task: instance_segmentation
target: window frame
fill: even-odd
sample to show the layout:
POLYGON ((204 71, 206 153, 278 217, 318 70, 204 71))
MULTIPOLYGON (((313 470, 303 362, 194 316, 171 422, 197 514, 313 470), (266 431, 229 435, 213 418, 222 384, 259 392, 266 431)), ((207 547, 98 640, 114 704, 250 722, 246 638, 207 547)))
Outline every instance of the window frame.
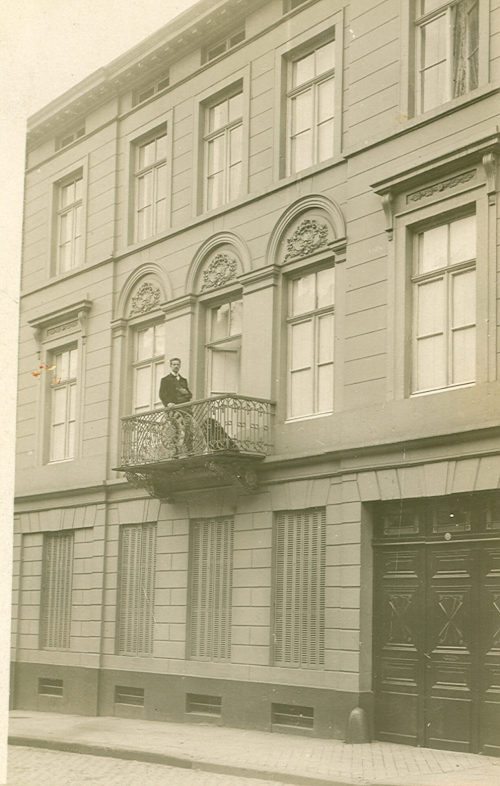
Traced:
POLYGON ((243 336, 243 292, 240 290, 233 290, 224 296, 220 296, 215 299, 211 299, 202 303, 204 314, 204 339, 203 346, 205 373, 204 376, 204 396, 209 397, 215 395, 239 395, 241 384, 241 356, 243 336), (223 391, 216 393, 211 391, 212 383, 213 357, 212 352, 234 341, 239 344, 238 349, 234 350, 237 354, 238 366, 238 379, 237 390, 233 391, 223 391), (212 338, 212 319, 214 311, 227 304, 235 303, 236 302, 241 302, 241 312, 242 328, 240 333, 232 334, 216 339, 212 338))
POLYGON ((85 213, 86 197, 85 191, 86 183, 86 173, 82 165, 55 182, 53 190, 54 219, 53 226, 53 240, 52 244, 53 254, 52 274, 58 276, 68 275, 83 267, 85 263, 86 241, 86 217, 85 213), (61 265, 61 249, 65 244, 60 243, 62 219, 71 214, 72 216, 72 234, 70 242, 71 264, 64 270, 61 265), (81 197, 66 205, 61 205, 63 189, 77 182, 81 182, 81 197), (81 216, 80 223, 80 233, 75 235, 76 213, 79 209, 81 216), (77 258, 76 245, 75 240, 80 237, 80 250, 77 258))
POLYGON ((205 103, 204 108, 203 159, 203 207, 205 212, 219 209, 236 201, 243 196, 243 105, 244 101, 243 86, 242 88, 229 91, 209 102, 205 103), (209 191, 209 181, 212 176, 209 171, 210 147, 219 138, 223 138, 224 158, 223 168, 218 172, 222 174, 223 188, 222 201, 218 204, 210 206, 209 191), (229 107, 227 112, 228 120, 224 125, 210 131, 209 122, 211 110, 225 103, 229 104, 231 99, 241 94, 242 114, 233 120, 229 119, 229 107), (241 176, 239 193, 235 196, 231 197, 230 189, 231 185, 231 133, 239 128, 241 129, 241 156, 238 162, 241 166, 241 176))
POLYGON ((249 158, 249 103, 250 67, 248 63, 245 67, 235 72, 225 79, 220 81, 218 91, 214 92, 213 85, 193 99, 193 136, 197 143, 193 146, 192 177, 192 193, 196 196, 193 200, 192 216, 196 218, 205 213, 216 214, 224 211, 245 198, 248 194, 249 158), (241 89, 242 95, 242 159, 241 192, 237 199, 224 203, 208 211, 206 205, 205 193, 206 165, 205 133, 207 108, 215 105, 226 96, 238 93, 241 89))
POLYGON ((155 605, 156 571, 157 527, 156 522, 145 522, 138 524, 124 524, 120 526, 117 561, 116 615, 115 648, 116 654, 123 657, 153 657, 154 651, 155 625, 154 609, 155 605), (138 533, 139 547, 138 566, 139 576, 126 573, 123 557, 125 530, 129 532, 134 530, 138 533), (142 649, 138 646, 132 650, 121 646, 122 639, 130 637, 139 639, 141 635, 147 640, 148 646, 142 649), (135 596, 132 601, 132 612, 123 612, 124 604, 121 595, 129 589, 131 584, 135 591, 135 596), (147 579, 147 585, 151 593, 149 598, 144 588, 146 584, 142 579, 143 575, 142 571, 149 567, 149 573, 147 579), (148 620, 142 613, 143 609, 149 605, 151 609, 148 620), (133 617, 132 623, 126 622, 122 627, 122 618, 133 617), (142 557, 146 551, 146 558, 142 557))
POLYGON ((203 51, 203 64, 210 63, 233 49, 246 40, 246 32, 244 20, 242 25, 233 28, 232 32, 224 37, 215 39, 214 42, 205 47, 203 51), (244 36, 234 43, 232 43, 233 39, 241 35, 242 32, 244 36), (219 53, 210 56, 210 52, 216 49, 220 49, 219 53))
POLYGON ((168 69, 152 81, 144 83, 140 86, 134 89, 132 96, 132 107, 134 108, 142 104, 161 93, 169 87, 170 87, 170 76, 168 69), (149 90, 150 94, 141 98, 141 95, 149 90))
MULTIPOLYGON (((162 371, 161 376, 165 376, 166 370, 165 363, 166 359, 165 346, 165 320, 161 317, 157 317, 153 319, 148 315, 147 320, 133 321, 129 324, 130 352, 130 361, 128 365, 131 378, 130 391, 130 405, 128 408, 131 415, 139 415, 146 412, 164 408, 159 397, 159 388, 155 391, 153 386, 155 383, 155 374, 153 371, 154 366, 162 364, 162 371), (158 328, 163 331, 163 353, 139 360, 136 359, 136 350, 138 347, 138 334, 152 328, 154 332, 158 328), (136 372, 138 368, 144 368, 149 366, 151 369, 151 400, 156 395, 156 399, 150 409, 138 411, 135 404, 136 400, 136 372)), ((154 350, 155 336, 153 333, 153 352, 154 350)))
POLYGON ((133 182, 133 207, 134 211, 133 236, 136 243, 145 243, 163 234, 168 230, 170 205, 169 196, 169 176, 171 153, 167 124, 166 123, 137 140, 133 144, 132 160, 133 164, 132 176, 133 182), (140 167, 140 153, 141 149, 154 142, 156 147, 157 141, 165 136, 165 156, 161 158, 155 158, 153 162, 140 167), (140 181, 151 173, 153 182, 151 198, 151 202, 143 207, 139 207, 139 201, 140 181), (152 212, 151 225, 151 234, 139 237, 139 215, 148 205, 152 212), (164 226, 159 229, 157 225, 157 208, 160 201, 165 201, 165 219, 164 226), (157 200, 159 173, 164 168, 164 182, 165 196, 157 200))
MULTIPOLYGON (((475 371, 473 379, 454 383, 452 366, 453 350, 453 333, 458 329, 452 325, 452 283, 455 276, 472 271, 475 273, 475 291, 477 282, 477 217, 475 211, 465 210, 454 214, 443 221, 441 216, 436 217, 431 221, 411 228, 411 241, 412 268, 410 272, 412 317, 411 343, 412 347, 411 376, 411 396, 423 395, 451 389, 473 386, 477 381, 477 365, 475 361, 475 371), (444 370, 445 384, 429 388, 418 388, 418 342, 428 336, 418 335, 418 296, 421 286, 434 283, 443 280, 445 311, 443 318, 444 370), (447 226, 447 250, 449 247, 450 227, 452 223, 474 215, 475 224, 476 254, 474 258, 450 264, 448 255, 447 265, 423 273, 418 271, 418 265, 420 238, 425 232, 440 227, 447 226)), ((474 327, 474 343, 477 348, 478 300, 475 295, 475 322, 467 327, 474 327)))
POLYGON ((489 0, 479 0, 478 17, 478 86, 456 97, 451 96, 446 101, 424 111, 419 109, 418 104, 417 76, 419 67, 418 56, 418 22, 428 18, 448 7, 456 4, 459 0, 443 0, 441 6, 433 11, 426 14, 418 14, 418 4, 421 0, 413 0, 402 4, 401 23, 401 69, 400 92, 401 116, 409 121, 423 118, 432 117, 471 100, 486 87, 489 81, 490 15, 490 5, 489 0))
MULTIPOLYGON (((291 38, 284 44, 275 50, 275 87, 273 142, 274 155, 273 166, 273 176, 275 181, 300 179, 342 160, 343 137, 343 116, 344 108, 342 84, 343 80, 343 67, 344 53, 343 48, 344 13, 343 9, 331 15, 320 24, 313 26, 291 38), (333 156, 294 173, 289 172, 289 128, 290 116, 288 104, 289 96, 289 78, 292 62, 331 40, 336 40, 334 73, 338 75, 334 83, 333 150, 333 156)), ((294 9, 294 13, 301 13, 301 8, 294 9)), ((303 10, 307 13, 307 4, 303 10)), ((319 81, 326 75, 322 74, 319 81)))
POLYGON ((78 342, 73 342, 51 351, 49 365, 56 365, 54 372, 57 376, 57 358, 69 352, 68 368, 71 372, 71 352, 76 352, 75 375, 54 381, 51 377, 47 377, 47 384, 50 388, 50 423, 48 445, 48 464, 56 464, 74 460, 77 452, 77 434, 79 394, 78 373, 80 366, 80 362, 78 342), (53 458, 53 437, 55 425, 64 425, 64 440, 65 448, 63 457, 53 458), (66 411, 64 421, 60 423, 54 423, 55 409, 55 401, 56 391, 66 390, 66 411), (74 427, 72 453, 68 444, 70 430, 72 422, 74 427), (71 419, 71 401, 72 389, 74 389, 75 400, 74 404, 75 412, 75 417, 71 419))
POLYGON ((336 294, 337 284, 336 265, 330 256, 326 259, 305 264, 303 260, 295 265, 291 265, 284 273, 285 295, 284 299, 286 334, 286 399, 285 422, 294 422, 306 419, 329 416, 335 411, 336 363, 335 355, 336 313, 336 294), (313 411, 306 414, 292 415, 292 375, 295 371, 291 368, 292 352, 292 329, 293 325, 304 323, 311 320, 313 327, 313 339, 314 360, 310 368, 313 376, 312 385, 313 411), (317 292, 317 274, 330 269, 333 273, 333 302, 324 306, 319 306, 297 315, 289 314, 293 295, 293 281, 303 277, 311 275, 315 275, 315 296, 317 292), (319 333, 318 326, 321 320, 331 314, 333 321, 332 354, 332 360, 324 363, 319 362, 319 333), (314 409, 319 402, 319 367, 332 365, 332 377, 331 381, 332 397, 331 409, 321 411, 314 409))

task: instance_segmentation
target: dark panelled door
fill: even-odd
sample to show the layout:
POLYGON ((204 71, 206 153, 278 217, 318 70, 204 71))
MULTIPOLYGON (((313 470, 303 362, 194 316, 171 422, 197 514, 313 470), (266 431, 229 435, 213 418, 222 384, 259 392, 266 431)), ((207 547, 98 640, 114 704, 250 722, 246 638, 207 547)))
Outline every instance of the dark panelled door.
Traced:
POLYGON ((482 541, 376 546, 375 561, 374 674, 376 732, 378 738, 437 748, 500 755, 500 543, 482 541))

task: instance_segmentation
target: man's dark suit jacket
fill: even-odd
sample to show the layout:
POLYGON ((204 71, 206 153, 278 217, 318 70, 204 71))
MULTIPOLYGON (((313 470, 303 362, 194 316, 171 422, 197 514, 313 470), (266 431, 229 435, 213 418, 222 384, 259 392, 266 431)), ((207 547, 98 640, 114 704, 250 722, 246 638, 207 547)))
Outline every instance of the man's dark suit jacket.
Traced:
POLYGON ((170 403, 175 404, 185 403, 191 399, 192 395, 189 389, 187 380, 183 377, 179 375, 179 379, 171 373, 161 379, 159 394, 160 399, 165 407, 170 403), (189 398, 181 393, 182 389, 186 390, 189 396, 189 398))

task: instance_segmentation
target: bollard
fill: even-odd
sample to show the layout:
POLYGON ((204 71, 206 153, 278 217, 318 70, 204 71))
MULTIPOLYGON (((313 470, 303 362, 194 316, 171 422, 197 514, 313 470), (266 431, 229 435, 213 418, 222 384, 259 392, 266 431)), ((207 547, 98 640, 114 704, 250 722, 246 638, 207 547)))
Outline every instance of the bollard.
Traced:
POLYGON ((345 742, 351 744, 367 743, 371 741, 368 729, 367 717, 365 712, 361 707, 356 707, 350 714, 348 724, 346 738, 345 742))

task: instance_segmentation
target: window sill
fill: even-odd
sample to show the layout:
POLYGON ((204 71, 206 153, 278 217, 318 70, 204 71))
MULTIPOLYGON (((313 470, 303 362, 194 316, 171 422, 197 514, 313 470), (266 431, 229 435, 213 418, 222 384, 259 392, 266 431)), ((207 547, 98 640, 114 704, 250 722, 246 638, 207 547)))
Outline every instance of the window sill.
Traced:
POLYGON ((451 391, 467 389, 475 386, 477 382, 473 381, 472 382, 455 385, 451 385, 441 388, 434 389, 430 390, 420 391, 416 391, 410 394, 409 398, 413 399, 436 394, 440 394, 451 391))
POLYGON ((307 420, 307 421, 314 420, 327 417, 333 415, 333 410, 328 412, 318 413, 314 413, 307 415, 286 418, 284 422, 285 425, 293 423, 301 422, 307 420))

